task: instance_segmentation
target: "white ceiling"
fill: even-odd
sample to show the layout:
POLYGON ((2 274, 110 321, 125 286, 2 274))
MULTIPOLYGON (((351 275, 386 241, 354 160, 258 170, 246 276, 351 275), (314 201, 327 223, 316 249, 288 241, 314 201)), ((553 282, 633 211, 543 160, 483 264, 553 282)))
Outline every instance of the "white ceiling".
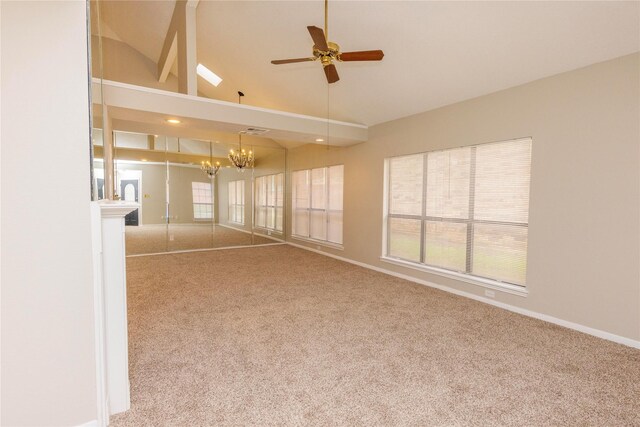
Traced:
MULTIPOLYGON (((337 64, 341 80, 332 86, 327 85, 320 64, 316 62, 274 66, 269 60, 309 56, 312 44, 306 25, 324 26, 323 1, 201 1, 197 10, 197 59, 224 79, 217 89, 199 79, 199 90, 208 97, 237 102, 237 89, 247 94, 242 103, 325 118, 328 111, 332 119, 372 125, 468 99, 640 50, 640 2, 584 1, 533 2, 329 1, 329 39, 340 44, 342 51, 383 49, 386 57, 380 62, 337 64)), ((116 36, 157 63, 175 3, 171 1, 107 1, 102 6, 102 18, 116 36)))

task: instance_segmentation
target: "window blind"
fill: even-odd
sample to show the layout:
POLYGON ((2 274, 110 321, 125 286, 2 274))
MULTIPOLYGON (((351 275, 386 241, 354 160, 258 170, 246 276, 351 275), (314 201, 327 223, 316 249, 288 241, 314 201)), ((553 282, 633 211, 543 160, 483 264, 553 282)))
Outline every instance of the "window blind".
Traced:
POLYGON ((232 181, 228 183, 229 211, 229 221, 234 222, 240 224, 244 224, 244 180, 238 180, 236 181, 232 181))
POLYGON ((292 232, 295 236, 339 244, 343 242, 343 199, 344 169, 343 165, 333 166, 292 172, 292 232))
POLYGON ((213 218, 213 205, 212 188, 211 183, 201 182, 192 182, 192 193, 194 217, 195 220, 209 220, 213 218))
POLYGON ((531 157, 532 138, 514 140, 418 154, 387 159, 387 179, 388 187, 386 220, 387 244, 386 253, 389 257, 523 286, 526 280, 526 268, 531 157))
POLYGON ((256 227, 279 231, 283 231, 283 206, 284 198, 283 194, 284 190, 284 174, 281 173, 255 178, 255 185, 256 190, 255 197, 255 223, 256 227))

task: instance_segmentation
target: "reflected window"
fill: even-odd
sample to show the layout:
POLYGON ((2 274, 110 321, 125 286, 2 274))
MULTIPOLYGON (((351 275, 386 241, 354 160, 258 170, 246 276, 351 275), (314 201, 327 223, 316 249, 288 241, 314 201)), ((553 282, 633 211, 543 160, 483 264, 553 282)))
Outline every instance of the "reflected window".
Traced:
POLYGON ((239 180, 235 181, 228 182, 229 211, 229 221, 238 224, 244 224, 244 188, 245 184, 244 180, 239 180))
POLYGON ((292 234, 297 237, 320 241, 324 241, 341 245, 343 241, 343 196, 344 164, 334 166, 292 172, 292 234))
POLYGON ((284 180, 284 173, 271 175, 259 177, 255 178, 255 227, 260 228, 283 232, 284 180))
POLYGON ((194 220, 213 220, 213 205, 212 188, 211 183, 205 182, 192 182, 193 212, 194 220))

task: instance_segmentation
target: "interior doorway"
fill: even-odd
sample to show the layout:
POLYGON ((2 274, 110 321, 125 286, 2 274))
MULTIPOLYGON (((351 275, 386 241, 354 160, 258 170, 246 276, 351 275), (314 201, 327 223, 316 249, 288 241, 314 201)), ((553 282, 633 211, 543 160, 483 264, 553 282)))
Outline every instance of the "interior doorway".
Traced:
MULTIPOLYGON (((136 169, 130 169, 130 163, 118 161, 116 173, 117 181, 116 190, 121 200, 131 202, 140 203, 142 191, 142 170, 136 169)), ((143 224, 142 211, 142 205, 140 207, 125 216, 125 226, 140 226, 143 224)))
MULTIPOLYGON (((120 191, 122 195, 122 199, 126 201, 134 202, 139 203, 139 179, 124 179, 120 181, 120 191)), ((139 208, 134 210, 125 216, 125 226, 139 226, 139 208)))

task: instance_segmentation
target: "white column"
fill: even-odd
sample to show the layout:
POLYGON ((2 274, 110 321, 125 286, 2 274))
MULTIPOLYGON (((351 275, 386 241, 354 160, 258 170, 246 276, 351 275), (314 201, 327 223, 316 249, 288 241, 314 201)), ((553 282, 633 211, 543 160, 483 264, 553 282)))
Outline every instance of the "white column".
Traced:
POLYGON ((179 92, 191 95, 197 96, 197 76, 196 69, 197 65, 196 48, 196 12, 197 2, 188 1, 181 6, 184 7, 182 21, 178 27, 178 68, 179 92))
MULTIPOLYGON (((96 329, 103 325, 104 347, 104 365, 102 375, 105 379, 107 414, 114 414, 126 411, 130 408, 129 374, 128 367, 128 346, 126 282, 125 247, 125 235, 124 216, 141 206, 137 203, 103 200, 95 203, 99 206, 101 222, 102 278, 101 289, 96 290, 97 298, 103 297, 103 303, 96 302, 96 307, 104 307, 102 320, 97 312, 96 329)), ((102 334, 98 331, 97 336, 102 334)))
POLYGON ((107 105, 102 104, 103 138, 103 150, 104 184, 104 198, 108 200, 113 200, 114 198, 115 179, 114 172, 114 145, 112 124, 107 105))

